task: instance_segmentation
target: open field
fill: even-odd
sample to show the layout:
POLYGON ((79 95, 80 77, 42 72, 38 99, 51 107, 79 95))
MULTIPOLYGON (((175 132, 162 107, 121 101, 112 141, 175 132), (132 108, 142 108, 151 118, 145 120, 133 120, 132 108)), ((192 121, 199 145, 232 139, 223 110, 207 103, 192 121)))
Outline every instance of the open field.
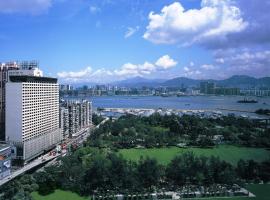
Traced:
POLYGON ((270 158, 270 151, 260 148, 252 148, 240 147, 229 145, 221 145, 213 149, 197 148, 180 148, 176 147, 164 148, 139 149, 125 149, 119 150, 119 153, 123 155, 124 158, 129 160, 138 161, 142 155, 144 157, 156 158, 160 164, 167 165, 175 156, 185 152, 192 151, 195 155, 214 156, 218 156, 222 159, 234 165, 236 165, 239 159, 249 160, 250 159, 260 162, 270 158))
POLYGON ((33 192, 32 195, 33 199, 36 200, 90 200, 90 198, 88 198, 80 197, 78 194, 67 191, 57 190, 55 190, 55 192, 51 194, 44 196, 38 194, 37 192, 33 192))

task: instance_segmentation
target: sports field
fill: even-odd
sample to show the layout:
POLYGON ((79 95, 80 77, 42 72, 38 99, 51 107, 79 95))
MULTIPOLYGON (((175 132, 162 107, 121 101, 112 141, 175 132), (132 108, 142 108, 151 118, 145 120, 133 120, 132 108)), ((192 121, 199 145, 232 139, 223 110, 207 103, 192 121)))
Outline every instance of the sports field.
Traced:
POLYGON ((142 155, 142 157, 148 157, 157 159, 159 163, 165 165, 169 163, 174 157, 182 153, 190 151, 194 152, 195 155, 214 156, 218 156, 222 159, 234 165, 236 165, 239 159, 249 160, 250 159, 260 162, 270 158, 270 151, 260 148, 252 148, 240 147, 229 145, 221 145, 214 148, 180 148, 176 147, 164 148, 139 149, 125 149, 119 150, 119 154, 122 154, 124 158, 129 160, 138 161, 142 155))

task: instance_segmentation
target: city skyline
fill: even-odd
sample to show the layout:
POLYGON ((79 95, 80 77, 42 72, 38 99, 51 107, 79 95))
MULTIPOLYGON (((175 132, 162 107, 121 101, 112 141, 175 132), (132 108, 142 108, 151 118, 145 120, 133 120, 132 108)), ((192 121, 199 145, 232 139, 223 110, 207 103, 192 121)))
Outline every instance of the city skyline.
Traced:
POLYGON ((152 79, 168 79, 181 76, 198 79, 206 79, 210 78, 221 79, 237 74, 259 77, 267 76, 270 72, 270 62, 269 37, 270 29, 268 9, 270 8, 270 3, 264 0, 259 3, 252 0, 241 0, 237 1, 229 0, 200 0, 158 1, 152 2, 148 0, 143 1, 104 0, 100 1, 74 0, 27 0, 23 1, 13 0, 7 2, 0 0, 0 21, 2 26, 0 30, 0 39, 3 51, 1 58, 1 62, 13 60, 39 60, 46 75, 57 77, 61 83, 83 83, 88 82, 107 83, 139 76, 152 79))

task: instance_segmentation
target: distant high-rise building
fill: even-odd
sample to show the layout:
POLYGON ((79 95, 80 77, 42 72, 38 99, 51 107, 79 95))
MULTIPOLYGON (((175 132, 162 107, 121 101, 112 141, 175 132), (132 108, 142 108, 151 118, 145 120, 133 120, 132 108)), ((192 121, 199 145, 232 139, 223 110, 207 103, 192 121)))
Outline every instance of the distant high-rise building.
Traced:
POLYGON ((215 83, 206 81, 205 82, 201 82, 200 85, 200 93, 203 94, 214 94, 215 92, 215 83))
POLYGON ((61 141, 62 137, 59 127, 59 86, 56 78, 42 77, 42 72, 33 68, 30 64, 28 68, 25 62, 22 69, 17 71, 19 74, 10 71, 9 80, 6 84, 6 124, 6 141, 13 144, 17 149, 17 153, 16 158, 27 161, 37 156, 46 150, 50 149, 57 143, 61 141), (32 74, 28 71, 32 69, 32 74))
POLYGON ((228 88, 220 87, 215 89, 215 94, 218 95, 240 95, 240 89, 238 88, 228 88))
POLYGON ((82 129, 90 127, 92 124, 92 103, 86 100, 84 100, 80 102, 78 101, 69 101, 63 102, 60 108, 60 121, 62 122, 60 127, 64 138, 69 137, 77 133, 82 129))
POLYGON ((60 91, 70 91, 74 88, 72 86, 67 84, 68 85, 61 84, 60 87, 60 91))

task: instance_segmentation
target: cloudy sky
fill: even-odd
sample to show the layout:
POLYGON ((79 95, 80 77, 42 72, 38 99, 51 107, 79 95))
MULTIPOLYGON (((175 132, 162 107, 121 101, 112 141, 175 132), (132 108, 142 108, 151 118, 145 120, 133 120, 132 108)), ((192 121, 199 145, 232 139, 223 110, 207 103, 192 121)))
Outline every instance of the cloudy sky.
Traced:
POLYGON ((270 76, 270 0, 128 0, 7 0, 0 0, 0 62, 5 62, 11 60, 39 60, 42 69, 46 75, 58 77, 61 82, 79 83, 94 82, 104 83, 139 76, 147 78, 167 79, 181 76, 204 79, 209 78, 222 79, 237 74, 249 75, 257 77, 270 76))

